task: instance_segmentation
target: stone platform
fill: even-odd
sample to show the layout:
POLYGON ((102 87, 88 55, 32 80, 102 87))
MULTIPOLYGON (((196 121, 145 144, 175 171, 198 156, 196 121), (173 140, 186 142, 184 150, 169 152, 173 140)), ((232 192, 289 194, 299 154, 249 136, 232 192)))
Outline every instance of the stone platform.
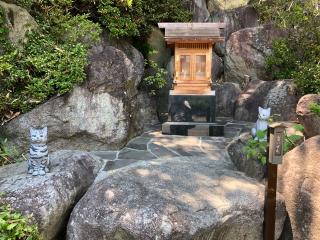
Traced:
MULTIPOLYGON (((100 239, 165 240, 171 239, 182 240, 222 239, 227 240, 241 239, 254 240, 262 240, 263 224, 264 198, 265 188, 260 182, 246 176, 235 167, 228 154, 226 148, 230 142, 242 132, 250 130, 252 123, 230 121, 225 128, 224 137, 163 135, 159 130, 151 131, 131 140, 126 147, 119 151, 109 152, 94 152, 94 154, 106 160, 106 164, 97 177, 94 183, 73 210, 68 224, 67 239, 72 240, 100 239)), ((277 207, 276 240, 280 235, 285 217, 285 208, 283 199, 278 194, 277 207)))
POLYGON ((127 146, 119 151, 100 151, 92 152, 96 155, 107 161, 104 170, 107 171, 117 169, 134 163, 142 160, 146 161, 163 158, 199 156, 206 157, 210 157, 214 156, 219 157, 225 157, 227 153, 226 148, 231 141, 242 133, 250 131, 253 125, 253 123, 248 122, 236 121, 229 118, 218 118, 216 123, 224 126, 223 136, 190 136, 168 135, 164 135, 160 130, 160 126, 156 126, 153 130, 145 133, 140 136, 133 139, 127 144, 127 146))
POLYGON ((230 118, 218 117, 215 122, 171 122, 169 121, 162 124, 162 133, 166 135, 171 135, 194 136, 212 136, 233 137, 238 136, 241 132, 250 130, 254 124, 248 122, 236 121, 230 118))

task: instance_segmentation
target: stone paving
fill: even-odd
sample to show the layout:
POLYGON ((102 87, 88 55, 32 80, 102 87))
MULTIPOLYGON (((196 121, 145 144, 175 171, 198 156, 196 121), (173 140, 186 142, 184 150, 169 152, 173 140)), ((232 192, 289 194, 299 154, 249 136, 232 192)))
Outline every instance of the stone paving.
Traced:
MULTIPOLYGON (((144 161, 158 159, 178 157, 209 157, 218 160, 228 158, 228 154, 226 150, 227 145, 231 142, 233 138, 237 137, 242 133, 250 130, 254 123, 252 123, 230 120, 228 120, 226 125, 223 137, 193 136, 163 135, 159 129, 160 126, 156 129, 145 133, 140 136, 133 139, 124 148, 119 151, 97 151, 93 153, 107 161, 103 171, 108 171, 120 168, 142 160, 144 161)), ((221 119, 221 121, 226 121, 226 119, 221 119)))

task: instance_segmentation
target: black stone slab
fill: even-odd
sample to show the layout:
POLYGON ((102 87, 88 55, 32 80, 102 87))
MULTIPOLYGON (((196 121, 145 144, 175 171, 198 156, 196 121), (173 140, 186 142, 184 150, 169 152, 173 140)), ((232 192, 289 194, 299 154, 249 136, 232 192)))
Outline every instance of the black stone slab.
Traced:
POLYGON ((165 134, 172 135, 193 136, 224 136, 224 125, 220 125, 215 123, 209 123, 189 122, 167 122, 163 124, 162 125, 162 133, 165 134))
POLYGON ((199 122, 208 122, 212 123, 215 122, 215 91, 212 91, 208 94, 199 95, 193 94, 177 94, 170 90, 169 97, 169 108, 168 106, 169 117, 168 121, 171 122, 179 121, 184 122, 190 121, 199 122), (187 101, 191 109, 185 106, 185 101, 187 101), (181 120, 176 120, 180 118, 181 120))

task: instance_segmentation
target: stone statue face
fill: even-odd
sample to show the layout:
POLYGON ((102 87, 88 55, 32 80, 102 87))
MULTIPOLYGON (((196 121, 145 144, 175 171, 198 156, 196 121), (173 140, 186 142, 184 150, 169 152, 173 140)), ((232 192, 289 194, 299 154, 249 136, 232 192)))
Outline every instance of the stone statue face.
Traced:
POLYGON ((271 112, 271 108, 263 109, 265 108, 259 107, 259 119, 264 120, 268 120, 269 116, 270 118, 271 112))
POLYGON ((47 127, 41 128, 32 128, 31 126, 30 130, 31 140, 32 143, 46 143, 47 139, 47 127))

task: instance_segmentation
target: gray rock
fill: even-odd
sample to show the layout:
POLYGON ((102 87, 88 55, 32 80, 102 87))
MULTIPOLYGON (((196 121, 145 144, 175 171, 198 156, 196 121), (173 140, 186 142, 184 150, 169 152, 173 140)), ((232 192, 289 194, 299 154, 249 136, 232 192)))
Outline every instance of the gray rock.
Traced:
POLYGON ((98 158, 83 152, 60 151, 51 155, 51 172, 43 176, 33 177, 27 173, 27 166, 26 162, 6 166, 0 168, 0 192, 4 193, 0 198, 0 205, 5 204, 10 204, 13 209, 24 214, 32 214, 38 226, 41 233, 45 240, 57 239, 57 236, 64 230, 70 213, 74 205, 82 196, 93 182, 99 170, 104 163, 98 158))
POLYGON ((206 22, 210 15, 208 10, 207 7, 206 0, 193 0, 193 8, 194 6, 193 13, 193 22, 206 22))
POLYGON ((246 6, 249 2, 251 0, 208 0, 207 3, 209 12, 211 13, 212 11, 221 10, 225 10, 238 8, 244 6, 246 6))
POLYGON ((320 173, 319 169, 320 149, 320 136, 315 136, 305 141, 304 143, 290 151, 284 155, 283 164, 279 165, 278 174, 278 189, 280 193, 282 193, 285 199, 286 207, 289 217, 288 222, 290 223, 285 231, 285 239, 304 240, 315 240, 319 239, 320 233, 320 194, 319 190, 320 186, 320 173))
POLYGON ((280 38, 285 36, 284 31, 277 29, 271 25, 265 25, 263 26, 243 29, 236 32, 232 33, 226 44, 225 73, 225 80, 228 81, 240 83, 242 86, 245 79, 244 75, 248 75, 254 80, 258 79, 271 80, 271 74, 266 71, 266 58, 271 52, 271 47, 273 40, 280 38))
POLYGON ((305 133, 307 137, 312 137, 318 135, 320 135, 320 117, 315 115, 315 114, 310 111, 310 104, 312 103, 316 103, 320 104, 320 95, 318 94, 310 94, 303 96, 299 101, 297 105, 296 112, 298 116, 299 122, 303 124, 305 129, 305 133))
POLYGON ((235 113, 235 120, 250 121, 255 122, 257 119, 259 106, 266 108, 271 106, 271 116, 272 114, 275 121, 295 121, 297 117, 296 116, 295 110, 298 99, 294 84, 292 80, 264 81, 256 80, 252 80, 242 94, 238 98, 236 102, 235 113))
POLYGON ((120 40, 116 42, 104 34, 101 40, 98 44, 93 45, 89 53, 88 81, 87 82, 88 89, 93 90, 100 87, 111 95, 117 97, 132 96, 138 93, 136 89, 138 86, 144 73, 144 62, 142 54, 132 46, 125 42, 120 40))
MULTIPOLYGON (((255 240, 262 239, 262 234, 264 199, 264 186, 234 170, 232 163, 227 159, 214 160, 209 158, 193 157, 179 157, 145 162, 140 162, 114 171, 110 171, 108 175, 96 182, 78 203, 72 213, 68 224, 67 235, 67 240, 97 239, 142 239, 146 240, 150 239, 174 239, 178 240, 222 239, 227 240, 242 239, 255 240)), ((285 207, 282 197, 278 194, 277 228, 276 239, 280 236, 285 216, 285 207)))
POLYGON ((225 33, 226 40, 228 40, 231 34, 239 30, 246 28, 256 27, 259 25, 258 20, 259 19, 257 11, 251 6, 243 6, 245 7, 241 7, 229 10, 219 10, 217 9, 211 12, 210 17, 210 21, 215 22, 226 22, 225 33))
POLYGON ((137 88, 144 70, 144 61, 142 56, 137 50, 127 43, 119 41, 116 43, 104 36, 99 44, 92 47, 89 58, 90 62, 88 69, 88 81, 81 86, 75 88, 68 94, 61 96, 55 97, 45 103, 40 105, 31 111, 18 117, 0 128, 0 133, 7 137, 9 145, 14 146, 21 152, 27 151, 29 144, 29 127, 48 126, 48 141, 49 151, 53 151, 58 149, 99 150, 115 149, 123 146, 131 137, 140 133, 146 120, 143 115, 143 112, 146 107, 141 107, 137 98, 138 93, 137 88))
POLYGON ((164 68, 165 68, 171 57, 171 52, 170 48, 167 48, 166 43, 164 39, 164 36, 160 29, 153 27, 150 35, 148 39, 148 43, 156 52, 153 54, 151 54, 147 57, 151 60, 157 63, 159 67, 164 68))
POLYGON ((137 111, 135 115, 136 120, 134 120, 135 124, 138 129, 142 129, 147 127, 149 125, 155 125, 159 123, 159 120, 157 114, 157 110, 155 97, 150 96, 150 95, 145 92, 139 92, 139 93, 136 98, 135 103, 135 104, 137 111))
POLYGON ((211 69, 212 73, 212 77, 211 77, 213 82, 214 82, 222 78, 224 70, 224 67, 222 58, 213 51, 212 56, 212 65, 211 69))
POLYGON ((9 30, 8 37, 11 42, 15 45, 19 47, 21 46, 21 43, 26 41, 26 34, 30 31, 35 29, 39 26, 38 25, 32 16, 25 9, 13 4, 6 3, 2 1, 0 1, 0 7, 4 10, 6 21, 6 26, 7 26, 9 30))
POLYGON ((123 159, 142 160, 146 160, 155 159, 156 157, 148 151, 146 150, 139 150, 128 148, 124 148, 119 152, 118 159, 123 159))
POLYGON ((249 139, 253 139, 250 133, 245 133, 240 135, 241 136, 237 138, 232 141, 227 147, 228 153, 232 161, 235 165, 239 171, 243 172, 248 176, 256 179, 260 182, 264 177, 264 172, 263 165, 255 158, 250 158, 248 159, 244 153, 243 149, 246 145, 249 139))
POLYGON ((230 82, 226 82, 221 85, 216 86, 216 112, 217 116, 229 117, 233 117, 235 112, 235 104, 238 98, 241 93, 241 90, 238 84, 230 82))

